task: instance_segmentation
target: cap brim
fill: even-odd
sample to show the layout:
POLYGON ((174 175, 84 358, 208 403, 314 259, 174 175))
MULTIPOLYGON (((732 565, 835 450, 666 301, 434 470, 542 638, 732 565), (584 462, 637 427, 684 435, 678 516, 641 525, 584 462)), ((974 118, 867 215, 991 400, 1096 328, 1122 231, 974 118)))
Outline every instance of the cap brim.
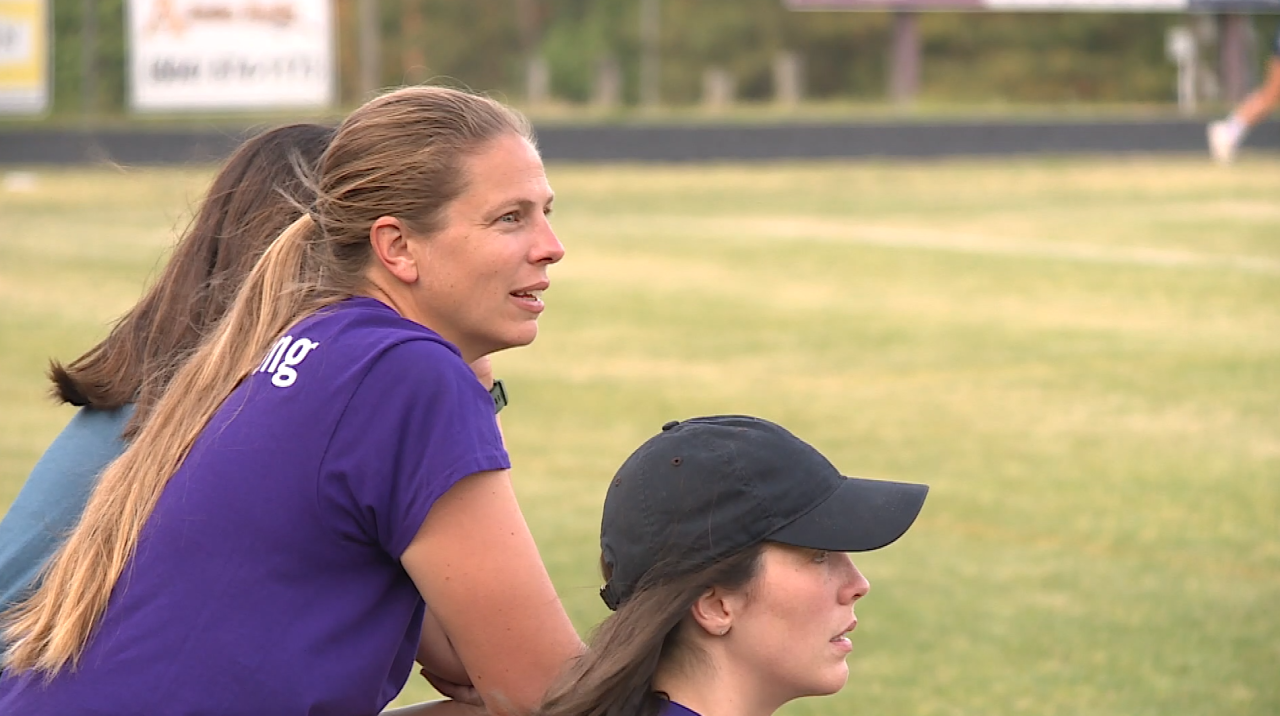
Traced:
POLYGON ((860 552, 878 549, 892 543, 905 533, 919 514, 929 489, 927 485, 855 478, 847 478, 833 494, 809 512, 770 535, 769 540, 807 548, 844 552, 860 552))

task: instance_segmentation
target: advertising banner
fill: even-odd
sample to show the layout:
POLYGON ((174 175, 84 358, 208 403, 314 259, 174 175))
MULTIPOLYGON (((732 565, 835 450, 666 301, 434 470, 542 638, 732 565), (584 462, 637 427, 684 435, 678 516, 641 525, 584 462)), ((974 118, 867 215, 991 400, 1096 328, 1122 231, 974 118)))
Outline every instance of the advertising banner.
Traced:
POLYGON ((47 0, 0 0, 0 114, 42 114, 49 107, 49 21, 47 0))
POLYGON ((130 107, 139 111, 192 110, 239 110, 330 106, 334 98, 334 38, 331 0, 128 0, 127 13, 129 48, 130 107))

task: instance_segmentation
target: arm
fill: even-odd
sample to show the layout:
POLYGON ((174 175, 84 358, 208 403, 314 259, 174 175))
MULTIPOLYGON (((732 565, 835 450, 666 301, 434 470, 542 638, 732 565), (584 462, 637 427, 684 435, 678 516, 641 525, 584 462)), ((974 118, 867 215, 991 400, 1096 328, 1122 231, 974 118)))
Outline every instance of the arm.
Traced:
POLYGON ((422 667, 420 674, 444 697, 482 708, 483 703, 455 649, 430 609, 430 605, 425 607, 416 660, 422 667))
POLYGON ((501 716, 527 713, 539 704, 555 677, 584 648, 558 599, 515 498, 508 470, 473 474, 454 485, 436 503, 400 560, 448 635, 489 712, 501 716))
POLYGON ((471 681, 464 666, 459 659, 451 641, 432 612, 431 605, 427 603, 424 612, 416 660, 423 668, 424 677, 427 673, 458 685, 470 685, 471 681))

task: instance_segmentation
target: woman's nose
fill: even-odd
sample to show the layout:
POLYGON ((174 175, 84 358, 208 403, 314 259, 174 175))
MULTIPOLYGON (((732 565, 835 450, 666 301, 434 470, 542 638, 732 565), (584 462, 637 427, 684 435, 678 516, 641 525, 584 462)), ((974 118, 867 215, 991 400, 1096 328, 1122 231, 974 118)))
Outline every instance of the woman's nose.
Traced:
POLYGON ((533 262, 552 264, 561 260, 565 253, 565 248, 556 235, 552 227, 544 218, 544 224, 541 229, 533 250, 533 262))
POLYGON ((843 576, 843 581, 840 589, 839 596, 841 603, 852 604, 866 595, 870 589, 870 583, 851 560, 847 554, 843 556, 848 569, 843 576))

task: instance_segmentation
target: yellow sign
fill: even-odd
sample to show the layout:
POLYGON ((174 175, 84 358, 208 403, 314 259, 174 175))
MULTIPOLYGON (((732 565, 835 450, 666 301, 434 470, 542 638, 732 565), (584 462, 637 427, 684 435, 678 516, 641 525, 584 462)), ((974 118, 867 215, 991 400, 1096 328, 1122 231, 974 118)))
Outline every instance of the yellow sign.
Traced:
POLYGON ((49 20, 47 0, 0 0, 0 113, 41 113, 47 109, 49 96, 49 20))

